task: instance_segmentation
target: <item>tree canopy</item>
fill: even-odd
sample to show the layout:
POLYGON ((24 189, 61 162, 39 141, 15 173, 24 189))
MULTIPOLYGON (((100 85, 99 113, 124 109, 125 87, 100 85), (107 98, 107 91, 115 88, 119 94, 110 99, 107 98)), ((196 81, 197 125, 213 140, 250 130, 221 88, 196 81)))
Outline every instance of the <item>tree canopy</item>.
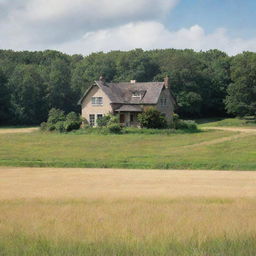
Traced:
POLYGON ((79 112, 78 100, 88 87, 103 74, 108 82, 114 82, 135 80, 139 81, 162 81, 167 74, 170 78, 170 87, 178 103, 177 111, 182 118, 195 118, 216 116, 237 115, 243 116, 255 114, 256 84, 256 53, 247 52, 231 57, 217 49, 204 52, 196 52, 192 50, 180 50, 172 49, 144 51, 139 49, 128 51, 112 51, 108 53, 99 52, 93 53, 88 56, 76 55, 71 56, 60 52, 51 50, 34 52, 25 51, 19 52, 8 50, 0 50, 0 124, 38 124, 46 120, 50 108, 59 108, 67 113, 72 111, 79 112))

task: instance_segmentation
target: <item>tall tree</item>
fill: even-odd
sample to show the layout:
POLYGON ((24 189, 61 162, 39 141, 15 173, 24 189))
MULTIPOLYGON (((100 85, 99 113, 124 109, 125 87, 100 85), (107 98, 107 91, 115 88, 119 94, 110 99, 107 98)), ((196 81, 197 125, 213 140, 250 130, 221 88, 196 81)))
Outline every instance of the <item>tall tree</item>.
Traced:
POLYGON ((12 93, 11 96, 11 109, 13 116, 13 122, 23 124, 39 124, 47 118, 48 109, 46 101, 46 89, 43 82, 42 78, 38 70, 34 66, 30 65, 17 65, 8 83, 8 85, 12 93))
POLYGON ((234 57, 232 61, 231 74, 232 82, 229 86, 227 91, 228 95, 226 99, 226 106, 228 113, 240 116, 252 115, 256 115, 256 53, 249 52, 245 52, 242 54, 240 54, 234 57))
POLYGON ((7 87, 7 80, 2 71, 0 69, 0 125, 8 123, 10 120, 10 92, 7 87))

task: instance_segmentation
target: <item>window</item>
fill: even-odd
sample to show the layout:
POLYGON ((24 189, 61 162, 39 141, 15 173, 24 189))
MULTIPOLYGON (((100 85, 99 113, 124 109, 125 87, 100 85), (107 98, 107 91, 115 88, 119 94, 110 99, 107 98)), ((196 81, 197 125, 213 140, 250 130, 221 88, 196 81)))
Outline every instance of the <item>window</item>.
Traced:
POLYGON ((133 122, 134 122, 134 115, 132 114, 130 114, 130 121, 133 122))
POLYGON ((95 115, 94 114, 90 114, 89 116, 89 120, 90 126, 95 126, 95 115))
POLYGON ((138 90, 136 91, 132 91, 132 98, 137 98, 142 99, 146 93, 146 91, 142 90, 138 90))
POLYGON ((167 106, 167 99, 165 98, 161 98, 160 101, 160 106, 163 107, 167 106))
POLYGON ((102 119, 103 115, 101 114, 97 114, 97 120, 100 119, 102 119))
POLYGON ((103 98, 101 97, 92 97, 92 105, 96 106, 100 106, 103 105, 103 98))

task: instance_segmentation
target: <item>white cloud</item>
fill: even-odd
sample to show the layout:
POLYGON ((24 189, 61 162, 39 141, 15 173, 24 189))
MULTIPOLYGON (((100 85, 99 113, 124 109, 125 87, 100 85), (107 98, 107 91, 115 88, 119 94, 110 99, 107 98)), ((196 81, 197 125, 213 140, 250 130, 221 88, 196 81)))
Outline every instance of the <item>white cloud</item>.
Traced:
POLYGON ((138 22, 130 23, 118 27, 107 29, 90 32, 86 33, 81 39, 57 46, 55 47, 66 52, 73 53, 79 53, 88 54, 92 52, 99 51, 122 50, 128 50, 136 48, 142 48, 146 50, 150 49, 165 48, 174 48, 181 49, 190 48, 196 50, 196 51, 214 49, 219 49, 224 51, 231 55, 233 55, 247 50, 256 51, 256 38, 250 40, 246 40, 239 38, 233 38, 229 37, 227 31, 222 28, 218 29, 212 33, 207 34, 201 26, 195 25, 189 28, 184 28, 177 31, 169 31, 164 25, 159 22, 152 21, 150 22, 138 22))
POLYGON ((196 25, 189 28, 185 28, 175 31, 170 30, 162 24, 162 20, 180 0, 0 0, 0 49, 29 50, 36 50, 53 49, 60 50, 70 53, 77 53, 88 54, 94 51, 127 50, 138 48, 148 49, 163 48, 177 48, 179 49, 190 48, 197 50, 207 50, 212 48, 216 48, 225 51, 231 55, 247 50, 256 51, 256 38, 247 40, 240 38, 236 38, 230 37, 225 29, 221 28, 211 33, 206 33, 202 26, 196 25))
POLYGON ((138 21, 155 20, 160 19, 167 14, 176 5, 179 0, 87 0, 0 0, 0 29, 1 33, 0 44, 0 48, 27 49, 31 48, 36 49, 44 48, 54 43, 66 42, 82 36, 85 32, 109 28, 115 26, 119 26, 132 21, 138 21))

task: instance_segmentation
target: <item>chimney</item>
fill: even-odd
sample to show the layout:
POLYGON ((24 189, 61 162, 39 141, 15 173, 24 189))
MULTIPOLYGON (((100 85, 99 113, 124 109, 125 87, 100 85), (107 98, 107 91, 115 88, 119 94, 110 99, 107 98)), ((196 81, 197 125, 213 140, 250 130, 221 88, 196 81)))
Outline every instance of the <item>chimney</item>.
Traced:
POLYGON ((99 78, 100 81, 104 84, 105 84, 105 76, 103 75, 102 74, 99 78))
POLYGON ((170 85, 169 82, 169 76, 166 76, 164 79, 164 85, 166 89, 168 89, 170 85))
POLYGON ((136 80, 131 80, 130 82, 131 84, 135 84, 136 82, 136 80))

